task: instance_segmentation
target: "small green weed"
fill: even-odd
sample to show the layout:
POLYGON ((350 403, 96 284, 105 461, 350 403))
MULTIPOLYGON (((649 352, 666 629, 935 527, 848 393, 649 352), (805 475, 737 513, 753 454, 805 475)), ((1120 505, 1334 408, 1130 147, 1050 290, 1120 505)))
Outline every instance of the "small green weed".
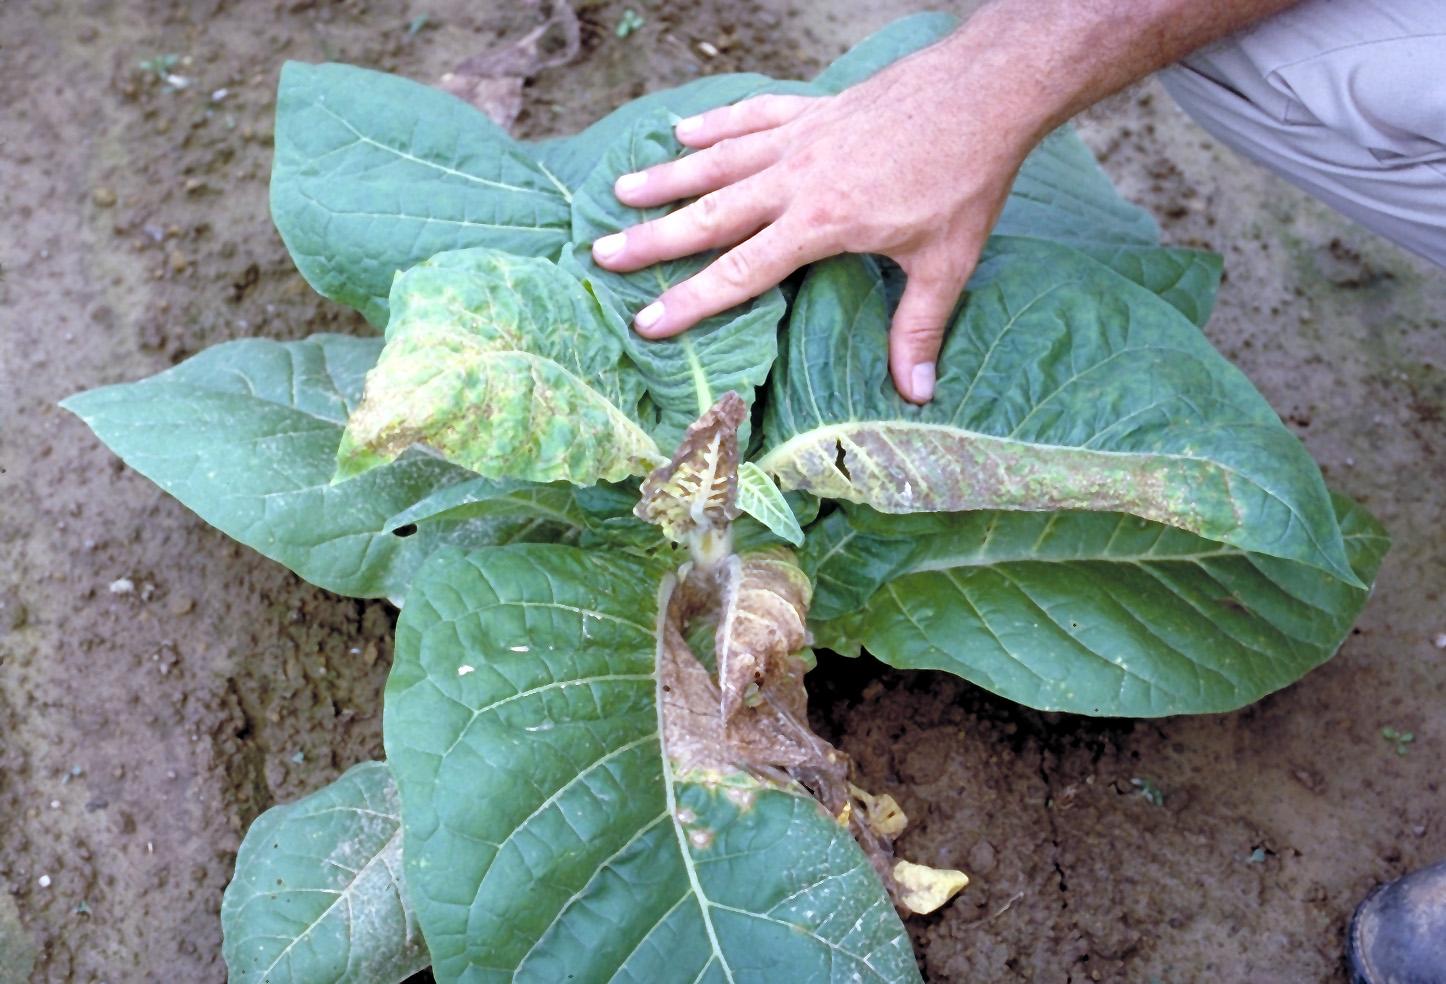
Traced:
POLYGON ((1380 732, 1383 739, 1394 746, 1395 753, 1399 756, 1404 756, 1408 754, 1410 745, 1414 740, 1414 734, 1409 731, 1401 731, 1391 726, 1383 726, 1380 732))

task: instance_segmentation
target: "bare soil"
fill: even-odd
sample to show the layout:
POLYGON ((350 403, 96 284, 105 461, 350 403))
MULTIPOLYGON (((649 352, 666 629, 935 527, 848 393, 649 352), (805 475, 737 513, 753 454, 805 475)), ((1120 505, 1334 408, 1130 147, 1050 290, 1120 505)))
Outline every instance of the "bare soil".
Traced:
MULTIPOLYGON (((358 317, 314 296, 295 272, 267 217, 266 192, 276 75, 284 58, 349 61, 429 81, 528 25, 533 5, 434 0, 0 0, 0 503, 0 981, 223 981, 218 907, 244 827, 264 808, 324 784, 353 762, 380 755, 379 711, 395 613, 387 606, 328 595, 224 538, 118 461, 55 402, 78 389, 147 376, 223 339, 367 330, 358 317), (178 90, 138 63, 171 52, 190 85, 178 90)), ((1125 193, 1159 215, 1169 240, 1223 252, 1227 277, 1208 335, 1248 373, 1322 463, 1330 482, 1370 506, 1397 540, 1361 623, 1336 659, 1290 688, 1238 714, 1133 722, 1041 714, 1015 707, 943 674, 894 672, 867 660, 826 659, 811 679, 819 728, 857 758, 869 788, 894 793, 913 821, 902 848, 919 861, 968 869, 975 883, 943 911, 910 924, 929 981, 1342 981, 1341 940, 1352 906, 1373 883, 1446 856, 1440 757, 1446 738, 1446 651, 1432 643, 1446 628, 1446 327, 1442 276, 1218 147, 1148 82, 1090 112, 1081 128, 1125 193), (1387 726, 1415 734, 1403 755, 1379 733, 1387 726)), ((526 87, 519 132, 530 137, 574 130, 627 98, 704 73, 743 69, 804 77, 907 5, 809 0, 633 1, 647 23, 626 39, 613 33, 627 3, 581 0, 583 51, 571 65, 544 71, 526 87)))

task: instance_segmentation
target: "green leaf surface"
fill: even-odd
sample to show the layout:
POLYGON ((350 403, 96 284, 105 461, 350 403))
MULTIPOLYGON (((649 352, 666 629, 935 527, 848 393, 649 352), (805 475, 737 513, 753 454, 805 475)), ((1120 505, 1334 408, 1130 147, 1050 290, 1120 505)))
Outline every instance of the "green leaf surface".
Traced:
POLYGON ((524 517, 536 523, 551 523, 556 528, 576 533, 588 528, 587 518, 575 501, 573 487, 564 483, 540 484, 519 480, 493 480, 478 477, 439 489, 391 518, 387 525, 393 529, 426 522, 491 519, 507 516, 524 517))
POLYGON ((428 965, 429 958, 404 885, 401 829, 397 792, 386 763, 370 762, 356 765, 331 784, 295 802, 273 807, 252 823, 237 855, 235 874, 222 899, 223 952, 232 984, 396 984, 428 965))
POLYGON ((737 503, 740 510, 756 519, 775 535, 796 546, 803 544, 804 534, 798 521, 783 494, 763 470, 752 462, 743 462, 739 467, 737 493, 737 503))
POLYGON ((764 787, 740 775, 678 770, 664 761, 659 673, 659 564, 554 545, 439 554, 420 576, 398 626, 397 656, 386 694, 385 741, 402 796, 407 879, 440 981, 533 981, 910 981, 919 980, 905 933, 869 863, 852 839, 808 797, 764 787))
POLYGON ((1327 492, 1314 461, 1240 372, 1230 365, 1174 307, 1072 249, 1036 241, 995 239, 971 282, 969 297, 944 343, 934 401, 919 408, 903 401, 889 383, 886 365, 888 318, 881 278, 866 258, 844 257, 814 266, 791 311, 785 369, 776 375, 765 425, 767 445, 759 464, 782 485, 897 513, 983 509, 1120 511, 1178 527, 1246 550, 1303 562, 1354 582, 1327 492))
POLYGON ((359 399, 365 374, 377 361, 382 341, 323 334, 296 342, 241 340, 212 347, 174 368, 138 382, 104 387, 71 396, 61 404, 86 422, 98 437, 127 463, 220 530, 325 589, 357 597, 402 597, 418 563, 441 544, 480 545, 523 537, 554 538, 554 528, 531 528, 534 517, 505 517, 490 521, 430 522, 408 537, 394 536, 392 518, 425 497, 473 477, 465 469, 413 452, 350 483, 330 485, 345 419, 359 399))
POLYGON ((755 388, 763 384, 777 355, 777 326, 786 311, 782 295, 776 288, 745 304, 709 318, 682 335, 660 340, 646 340, 629 329, 633 316, 667 289, 699 272, 717 255, 710 252, 658 264, 626 275, 606 271, 592 262, 590 251, 593 240, 668 212, 668 208, 638 210, 619 204, 612 189, 617 176, 677 157, 682 149, 673 136, 669 115, 659 112, 641 118, 609 148, 574 197, 574 249, 562 263, 587 282, 612 313, 622 333, 628 356, 642 371, 661 420, 653 432, 661 447, 670 451, 696 416, 729 390, 736 392, 751 405, 755 388))
POLYGON ((577 281, 548 260, 519 257, 484 247, 440 254, 399 276, 393 289, 386 343, 376 367, 368 374, 363 402, 351 415, 337 455, 338 479, 352 478, 389 461, 415 443, 424 443, 448 460, 489 478, 585 484, 643 473, 661 461, 657 446, 633 418, 643 390, 642 378, 622 356, 622 345, 610 330, 595 298, 577 281))
POLYGON ((814 79, 814 84, 830 92, 838 92, 862 81, 893 62, 942 39, 959 24, 955 15, 939 12, 923 12, 899 18, 869 36, 834 61, 814 79))
POLYGON ((1160 229, 1148 212, 1122 198, 1087 147, 1071 127, 1065 126, 1048 135, 1022 164, 994 231, 996 235, 1038 238, 1080 247, 1113 246, 1157 246, 1160 229))
POLYGON ((1159 229, 1150 213, 1122 198, 1096 160, 1072 128, 1065 125, 1044 139, 1022 164, 993 235, 1034 238, 1072 246, 1162 297, 1198 326, 1204 326, 1212 309, 1223 263, 1218 254, 1190 249, 1158 247, 1159 229))
POLYGON ((320 294, 357 308, 375 325, 386 324, 388 295, 394 274, 443 251, 484 244, 525 256, 553 256, 570 238, 571 219, 567 191, 485 115, 451 95, 406 79, 345 65, 289 62, 283 67, 278 95, 271 203, 273 219, 301 273, 320 294))
MULTIPOLYGON (((863 509, 832 514, 812 530, 800 562, 815 580, 815 632, 821 644, 849 653, 863 647, 892 666, 948 670, 1002 696, 1037 708, 1097 715, 1150 716, 1234 710, 1290 683, 1334 654, 1370 594, 1312 566, 1253 553, 1131 516, 1067 511, 1053 514, 987 511, 890 517, 863 509)), ((1333 500, 1355 575, 1366 585, 1373 580, 1389 542, 1384 531, 1367 512, 1341 496, 1333 500)))
POLYGON ((1079 245, 1079 250, 1123 276, 1156 294, 1177 309, 1199 328, 1206 324, 1213 309, 1223 267, 1222 258, 1217 254, 1193 249, 1116 245, 1079 245))

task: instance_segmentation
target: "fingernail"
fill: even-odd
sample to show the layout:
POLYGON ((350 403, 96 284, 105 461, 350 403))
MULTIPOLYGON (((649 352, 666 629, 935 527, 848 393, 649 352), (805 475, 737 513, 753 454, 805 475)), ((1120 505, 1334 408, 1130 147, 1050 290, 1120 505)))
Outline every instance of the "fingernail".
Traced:
POLYGON ((615 192, 625 192, 637 189, 643 185, 646 181, 646 175, 642 172, 634 172, 621 175, 615 180, 615 192))
POLYGON ((605 236, 596 240, 593 245, 593 251, 596 256, 603 258, 607 258, 620 253, 626 244, 626 235, 620 232, 605 236))
POLYGON ((695 115, 680 120, 675 126, 675 133, 681 137, 694 133, 700 129, 703 121, 701 115, 695 115))
POLYGON ((914 399, 920 403, 927 402, 933 398, 936 379, 936 365, 932 362, 919 364, 913 367, 911 374, 911 387, 914 399))
POLYGON ((638 312, 633 322, 637 328, 644 331, 654 326, 661 318, 664 312, 664 307, 661 301, 655 301, 638 312))

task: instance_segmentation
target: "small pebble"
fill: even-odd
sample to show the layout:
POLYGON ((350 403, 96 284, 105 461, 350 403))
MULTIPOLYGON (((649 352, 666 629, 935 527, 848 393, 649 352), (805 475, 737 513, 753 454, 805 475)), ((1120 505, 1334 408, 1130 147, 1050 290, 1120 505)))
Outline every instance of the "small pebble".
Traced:
POLYGON ((111 594, 131 594, 134 590, 134 583, 130 578, 123 577, 110 582, 108 589, 111 594))
POLYGON ((92 196, 94 204, 100 207, 106 208, 116 205, 117 197, 114 191, 108 187, 103 186, 99 186, 93 189, 92 196))
POLYGON ((1443 632, 1436 635, 1433 641, 1435 648, 1446 650, 1446 632, 1443 632))
POLYGON ((51 887, 52 879, 48 874, 43 874, 37 880, 39 887, 43 889, 51 887))

